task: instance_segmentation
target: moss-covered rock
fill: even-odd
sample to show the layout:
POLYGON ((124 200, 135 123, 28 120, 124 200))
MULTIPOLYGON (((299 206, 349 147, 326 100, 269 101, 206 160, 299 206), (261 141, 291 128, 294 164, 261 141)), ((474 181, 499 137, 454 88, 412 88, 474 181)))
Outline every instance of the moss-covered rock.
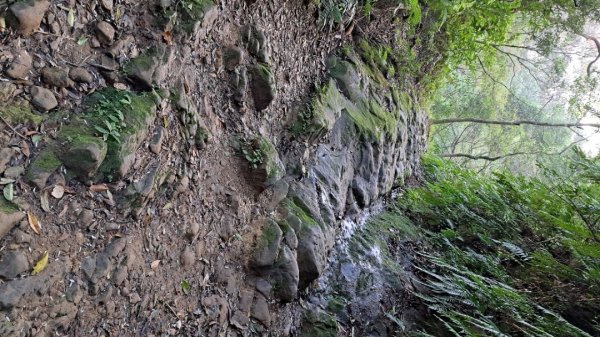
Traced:
POLYGON ((333 79, 329 79, 327 82, 316 95, 306 109, 300 111, 296 120, 291 129, 296 135, 307 135, 312 139, 316 139, 332 129, 335 122, 340 116, 344 107, 344 97, 342 96, 333 79))
POLYGON ((56 153, 61 162, 69 169, 82 178, 90 178, 94 176, 106 157, 107 151, 107 144, 102 139, 95 135, 93 130, 85 123, 78 121, 61 128, 57 136, 57 145, 60 149, 56 153))
POLYGON ((45 147, 37 156, 31 163, 27 169, 25 177, 27 181, 42 189, 46 186, 46 183, 51 174, 55 172, 62 164, 61 162, 55 154, 53 147, 45 147))
POLYGON ((152 89, 161 79, 161 72, 157 70, 167 62, 167 52, 166 48, 161 46, 150 48, 137 57, 130 60, 123 65, 123 71, 128 78, 130 80, 140 88, 146 90, 152 89))
POLYGON ((256 137, 256 138, 247 143, 242 145, 242 153, 248 162, 251 169, 250 176, 250 180, 258 187, 266 187, 271 186, 283 177, 285 173, 285 167, 279 156, 276 148, 269 140, 263 137, 256 137))
POLYGON ((302 337, 336 337, 338 332, 337 323, 334 317, 324 312, 313 312, 307 311, 303 319, 301 329, 299 336, 302 337))
POLYGON ((266 109, 274 99, 276 94, 275 80, 272 72, 268 64, 261 63, 250 68, 251 79, 250 86, 251 91, 255 106, 255 108, 259 111, 266 109))
POLYGON ((253 265, 258 268, 273 266, 278 255, 283 233, 278 224, 271 220, 267 220, 262 230, 262 233, 258 239, 253 259, 253 265))
POLYGON ((20 221, 24 218, 25 214, 19 210, 17 206, 0 195, 0 239, 4 236, 20 221))
POLYGON ((150 94, 134 94, 130 92, 111 88, 106 88, 94 94, 87 99, 85 103, 87 110, 86 114, 92 122, 92 125, 103 125, 104 117, 102 113, 102 100, 115 103, 114 109, 122 112, 123 117, 122 126, 117 137, 106 137, 107 147, 106 157, 98 171, 99 175, 98 178, 104 178, 110 180, 121 178, 126 175, 133 164, 136 151, 147 136, 149 127, 155 118, 156 106, 154 101, 150 94))
POLYGON ((43 117, 39 115, 32 112, 30 105, 26 103, 20 104, 0 105, 0 115, 5 119, 13 124, 27 124, 38 125, 43 121, 43 117))

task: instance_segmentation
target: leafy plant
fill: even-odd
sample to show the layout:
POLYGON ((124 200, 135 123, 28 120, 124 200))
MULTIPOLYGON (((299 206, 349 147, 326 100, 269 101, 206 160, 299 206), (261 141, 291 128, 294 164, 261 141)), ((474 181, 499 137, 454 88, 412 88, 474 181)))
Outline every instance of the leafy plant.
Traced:
POLYGON ((123 108, 127 106, 131 106, 132 101, 131 96, 127 94, 124 94, 116 100, 110 100, 104 96, 99 101, 94 107, 97 117, 102 123, 104 125, 94 125, 94 128, 103 138, 106 142, 110 138, 118 143, 121 143, 121 131, 127 126, 124 121, 123 108))
POLYGON ((260 146, 260 145, 253 141, 247 141, 242 144, 241 151, 244 157, 249 163, 250 168, 255 169, 259 168, 263 163, 265 159, 265 154, 264 150, 260 146))

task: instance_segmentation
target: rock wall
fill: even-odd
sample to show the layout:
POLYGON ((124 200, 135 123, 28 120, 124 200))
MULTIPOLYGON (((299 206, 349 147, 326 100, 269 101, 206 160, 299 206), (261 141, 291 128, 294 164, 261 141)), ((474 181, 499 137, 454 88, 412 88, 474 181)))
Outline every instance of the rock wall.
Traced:
POLYGON ((393 188, 402 184, 404 178, 413 174, 426 142, 426 115, 421 110, 409 88, 400 88, 398 83, 386 79, 379 67, 364 55, 360 56, 353 52, 347 52, 342 56, 331 57, 328 62, 330 78, 310 106, 310 111, 301 114, 294 128, 308 139, 319 142, 312 161, 302 178, 289 181, 287 194, 280 204, 274 219, 279 228, 273 229, 273 223, 265 227, 262 240, 264 244, 257 246, 254 265, 260 274, 268 278, 273 285, 276 296, 285 301, 290 301, 296 297, 298 291, 320 276, 326 266, 328 255, 335 243, 341 218, 355 216, 393 188))

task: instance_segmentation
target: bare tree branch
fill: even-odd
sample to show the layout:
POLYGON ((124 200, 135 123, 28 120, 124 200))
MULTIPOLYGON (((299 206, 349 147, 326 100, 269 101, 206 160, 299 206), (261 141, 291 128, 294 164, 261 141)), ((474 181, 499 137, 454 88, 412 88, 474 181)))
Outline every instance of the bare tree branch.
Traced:
POLYGON ((549 127, 565 127, 569 128, 574 127, 591 127, 600 128, 600 124, 596 123, 553 123, 522 120, 511 121, 491 120, 472 118, 451 118, 447 119, 429 120, 432 125, 442 124, 457 123, 475 123, 484 124, 501 125, 514 126, 529 125, 549 127))

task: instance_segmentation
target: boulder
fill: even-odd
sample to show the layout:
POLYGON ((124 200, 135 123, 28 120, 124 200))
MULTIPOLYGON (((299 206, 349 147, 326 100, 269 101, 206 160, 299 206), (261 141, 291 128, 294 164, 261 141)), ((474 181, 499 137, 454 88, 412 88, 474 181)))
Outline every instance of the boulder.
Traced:
POLYGON ((34 86, 31 90, 32 99, 31 103, 39 109, 46 111, 53 109, 59 105, 53 93, 49 90, 45 88, 37 86, 34 86))
POLYGON ((258 64, 250 68, 251 78, 250 87, 255 107, 259 112, 267 108, 275 98, 276 92, 274 77, 268 65, 264 64, 258 64))
POLYGON ((7 16, 7 23, 8 23, 23 36, 29 36, 38 29, 50 4, 48 0, 22 0, 10 5, 7 16))
POLYGON ((271 220, 268 220, 262 229, 262 233, 257 243, 252 263, 256 268, 269 267, 273 265, 277 257, 283 233, 277 223, 271 220))
POLYGON ((64 88, 71 87, 73 83, 69 77, 68 72, 58 67, 45 67, 42 71, 42 77, 45 83, 51 86, 59 87, 60 88, 64 88))

